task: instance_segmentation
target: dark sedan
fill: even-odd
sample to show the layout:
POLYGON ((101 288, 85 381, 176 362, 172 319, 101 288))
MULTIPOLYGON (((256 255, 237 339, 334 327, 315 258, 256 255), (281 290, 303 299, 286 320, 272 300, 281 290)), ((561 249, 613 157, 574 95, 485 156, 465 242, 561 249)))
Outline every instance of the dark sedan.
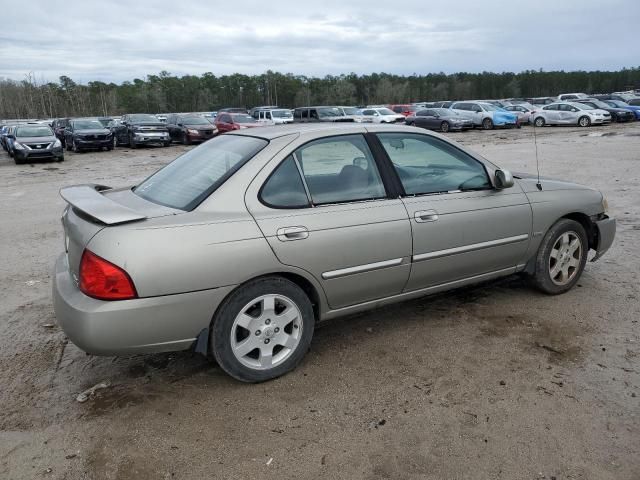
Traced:
POLYGON ((184 115, 172 114, 167 116, 166 126, 172 141, 178 141, 186 145, 203 142, 212 138, 218 133, 218 129, 202 116, 193 114, 189 115, 184 115))
POLYGON ((626 122, 635 120, 635 114, 631 111, 627 109, 621 108, 613 107, 609 104, 601 100, 592 98, 586 99, 579 99, 574 101, 596 109, 604 110, 610 113, 612 122, 626 122))
POLYGON ((72 150, 77 153, 85 150, 94 149, 100 150, 104 148, 112 151, 113 145, 112 135, 109 129, 104 126, 100 121, 93 119, 75 119, 70 121, 69 125, 64 130, 65 145, 67 150, 72 150))
POLYGON ((433 108, 431 109, 421 110, 406 118, 406 124, 433 130, 438 130, 442 132, 467 130, 473 128, 473 122, 465 118, 453 110, 445 108, 433 108))

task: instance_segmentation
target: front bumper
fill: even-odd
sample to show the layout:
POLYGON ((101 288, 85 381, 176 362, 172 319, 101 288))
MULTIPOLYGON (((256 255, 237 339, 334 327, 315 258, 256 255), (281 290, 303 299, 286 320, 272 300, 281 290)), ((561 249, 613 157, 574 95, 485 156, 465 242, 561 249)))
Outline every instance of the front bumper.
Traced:
POLYGON ((13 152, 16 159, 24 161, 39 159, 58 159, 63 157, 64 155, 62 147, 56 147, 58 148, 44 149, 37 149, 33 150, 25 149, 16 149, 14 148, 13 152))
POLYGON ((156 134, 145 132, 134 132, 133 136, 133 140, 136 145, 150 145, 161 144, 170 142, 170 137, 168 132, 161 132, 156 134))
POLYGON ((76 138, 75 140, 77 146, 84 149, 93 148, 104 148, 108 147, 112 145, 112 138, 110 137, 106 139, 88 139, 76 138))
POLYGON ((233 286, 180 294, 120 301, 102 301, 84 295, 78 288, 69 271, 67 255, 63 253, 56 261, 53 279, 53 304, 58 323, 70 340, 85 352, 98 355, 117 355, 174 351, 189 349, 194 343, 199 333, 209 327, 213 315, 220 303, 233 288, 233 286))
POLYGON ((594 222, 597 230, 597 239, 596 254, 592 260, 592 262, 597 260, 604 255, 611 246, 615 237, 616 229, 616 224, 615 219, 605 215, 605 218, 594 222))

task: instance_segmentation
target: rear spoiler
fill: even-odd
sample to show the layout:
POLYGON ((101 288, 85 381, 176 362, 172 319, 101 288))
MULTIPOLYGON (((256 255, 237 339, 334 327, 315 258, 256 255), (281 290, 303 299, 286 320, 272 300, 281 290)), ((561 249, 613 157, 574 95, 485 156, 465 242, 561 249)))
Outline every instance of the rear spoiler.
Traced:
POLYGON ((111 190, 109 186, 90 184, 81 185, 66 187, 60 190, 61 197, 70 205, 76 209, 104 224, 109 225, 113 225, 142 220, 148 217, 141 214, 112 200, 100 192, 111 190))

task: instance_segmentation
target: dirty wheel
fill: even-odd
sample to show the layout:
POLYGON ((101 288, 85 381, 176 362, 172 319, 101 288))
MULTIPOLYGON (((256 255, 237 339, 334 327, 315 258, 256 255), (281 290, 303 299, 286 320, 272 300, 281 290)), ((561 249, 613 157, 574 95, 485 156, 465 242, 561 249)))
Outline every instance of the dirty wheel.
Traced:
POLYGON ((579 279, 587 260, 588 246, 587 236, 583 226, 574 220, 561 219, 552 226, 543 239, 536 258, 535 271, 533 279, 535 285, 544 292, 550 294, 558 294, 563 293, 571 289, 579 279))
POLYGON ((440 126, 440 128, 441 132, 445 133, 449 131, 450 127, 450 126, 449 122, 445 121, 443 121, 440 126))
POLYGON ((236 379, 247 382, 261 382, 283 375, 297 366, 305 355, 312 338, 314 326, 314 315, 311 303, 305 292, 295 284, 283 278, 275 277, 266 277, 248 283, 231 294, 223 303, 214 319, 211 331, 210 346, 215 358, 223 370, 236 379))
POLYGON ((492 119, 488 118, 486 118, 482 121, 482 125, 483 129, 488 130, 493 129, 494 127, 494 125, 492 119))

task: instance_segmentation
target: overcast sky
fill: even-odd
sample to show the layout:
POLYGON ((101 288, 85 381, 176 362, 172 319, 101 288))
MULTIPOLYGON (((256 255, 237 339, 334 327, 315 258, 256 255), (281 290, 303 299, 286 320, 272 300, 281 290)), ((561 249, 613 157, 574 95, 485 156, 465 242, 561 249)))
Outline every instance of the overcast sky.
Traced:
POLYGON ((264 0, 258 1, 166 0, 93 0, 2 1, 0 37, 0 77, 21 79, 30 71, 39 79, 56 80, 62 74, 81 82, 96 80, 122 82, 166 70, 174 74, 199 74, 209 71, 217 75, 233 73, 258 74, 269 70, 319 76, 328 74, 385 72, 403 74, 439 72, 519 71, 527 69, 612 70, 640 65, 640 0, 470 0, 429 1, 425 0, 264 0))

